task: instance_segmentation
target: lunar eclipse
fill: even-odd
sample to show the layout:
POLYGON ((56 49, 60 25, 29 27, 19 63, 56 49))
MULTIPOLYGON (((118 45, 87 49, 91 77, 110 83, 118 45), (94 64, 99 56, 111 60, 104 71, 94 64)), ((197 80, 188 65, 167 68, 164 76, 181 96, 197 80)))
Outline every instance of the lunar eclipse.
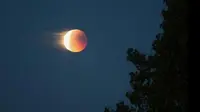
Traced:
POLYGON ((66 32, 63 34, 62 35, 62 39, 63 37, 62 42, 63 46, 68 50, 72 52, 80 52, 84 50, 86 48, 87 44, 87 38, 85 34, 82 30, 77 29, 73 29, 71 30, 70 30, 66 32))

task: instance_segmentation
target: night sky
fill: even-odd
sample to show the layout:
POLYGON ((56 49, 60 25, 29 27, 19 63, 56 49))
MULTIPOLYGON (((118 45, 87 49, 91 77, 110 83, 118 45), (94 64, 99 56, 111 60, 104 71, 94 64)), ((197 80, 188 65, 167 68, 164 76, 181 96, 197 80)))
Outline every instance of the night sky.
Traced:
POLYGON ((162 0, 86 0, 8 0, 0 3, 0 73, 0 112, 103 112, 105 105, 114 107, 117 102, 121 100, 127 100, 125 96, 125 92, 130 90, 128 73, 134 70, 134 66, 130 63, 126 61, 126 52, 127 48, 132 47, 136 48, 143 52, 149 53, 151 49, 151 44, 156 35, 160 30, 159 25, 161 21, 162 0), (72 53, 66 50, 64 51, 54 45, 57 38, 53 34, 57 32, 64 31, 69 28, 77 28, 83 30, 86 34, 88 38, 88 45, 84 51, 80 53, 72 53))

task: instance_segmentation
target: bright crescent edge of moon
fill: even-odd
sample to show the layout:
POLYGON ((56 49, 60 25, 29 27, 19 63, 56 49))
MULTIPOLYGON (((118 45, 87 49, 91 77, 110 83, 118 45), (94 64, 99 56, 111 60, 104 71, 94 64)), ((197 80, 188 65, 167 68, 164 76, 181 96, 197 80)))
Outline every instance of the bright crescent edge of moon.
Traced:
POLYGON ((70 39, 72 31, 68 31, 64 36, 64 45, 67 49, 71 51, 70 45, 70 41, 71 37, 70 39))

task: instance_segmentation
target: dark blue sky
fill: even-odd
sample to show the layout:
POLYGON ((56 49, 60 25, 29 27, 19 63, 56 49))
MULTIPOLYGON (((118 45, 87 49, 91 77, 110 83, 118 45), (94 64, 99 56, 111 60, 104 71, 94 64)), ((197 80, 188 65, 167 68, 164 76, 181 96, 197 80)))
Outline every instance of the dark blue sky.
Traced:
POLYGON ((86 0, 10 0, 0 2, 0 48, 1 52, 0 57, 0 111, 3 112, 103 112, 105 105, 114 106, 120 100, 126 100, 124 93, 130 89, 129 83, 129 77, 128 73, 134 70, 133 65, 126 61, 126 50, 130 47, 134 47, 144 52, 149 52, 152 41, 160 30, 159 25, 161 21, 160 13, 163 6, 161 0, 86 0), (65 52, 54 47, 53 33, 60 31, 67 28, 77 28, 85 31, 88 38, 88 46, 82 53, 76 53, 65 52))

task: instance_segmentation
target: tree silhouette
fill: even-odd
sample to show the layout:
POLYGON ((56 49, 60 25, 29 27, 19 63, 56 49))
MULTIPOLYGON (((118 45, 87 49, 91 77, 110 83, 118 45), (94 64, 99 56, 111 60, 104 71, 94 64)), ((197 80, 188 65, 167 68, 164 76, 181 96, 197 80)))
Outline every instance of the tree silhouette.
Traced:
POLYGON ((115 110, 107 108, 105 108, 104 112, 184 112, 188 111, 188 93, 187 95, 188 82, 187 77, 188 79, 187 66, 187 38, 188 40, 187 23, 186 25, 188 9, 187 4, 185 0, 164 0, 164 2, 167 6, 167 9, 163 9, 161 13, 164 20, 160 26, 163 30, 163 32, 156 35, 156 39, 152 42, 152 48, 155 52, 155 54, 149 55, 145 55, 137 50, 138 49, 128 48, 127 53, 127 60, 135 65, 137 70, 134 72, 130 72, 130 84, 132 88, 132 91, 127 92, 126 95, 130 102, 134 106, 126 105, 122 102, 117 103, 115 110))

